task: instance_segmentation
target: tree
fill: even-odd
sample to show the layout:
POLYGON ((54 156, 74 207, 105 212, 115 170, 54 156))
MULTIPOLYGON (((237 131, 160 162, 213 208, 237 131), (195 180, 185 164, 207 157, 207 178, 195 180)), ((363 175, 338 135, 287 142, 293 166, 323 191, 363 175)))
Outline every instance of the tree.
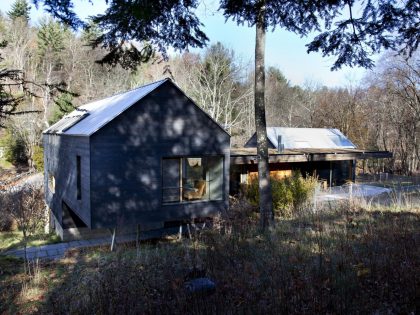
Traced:
POLYGON ((354 18, 352 10, 356 1, 301 1, 249 0, 221 0, 221 7, 226 18, 231 18, 239 24, 246 24, 256 27, 255 73, 255 117, 257 136, 257 149, 259 169, 260 204, 261 222, 263 229, 272 223, 272 212, 268 169, 268 151, 266 131, 264 96, 265 70, 264 65, 264 52, 265 34, 267 29, 279 27, 306 37, 311 31, 320 31, 320 22, 324 22, 325 31, 318 35, 308 46, 308 52, 315 51, 321 51, 324 56, 338 56, 332 67, 333 71, 345 65, 352 66, 361 66, 369 68, 374 66, 368 51, 377 52, 384 48, 396 49, 400 46, 410 54, 417 48, 420 40, 416 34, 418 29, 418 18, 419 4, 409 1, 402 7, 393 1, 379 1, 375 3, 369 1, 361 3, 363 15, 359 18, 354 18), (349 8, 349 17, 335 23, 335 18, 341 14, 344 8, 349 8))
POLYGON ((31 185, 26 185, 23 187, 15 188, 14 190, 0 194, 0 199, 3 209, 7 213, 15 220, 20 231, 22 231, 25 257, 25 272, 30 269, 26 269, 27 262, 26 249, 29 237, 37 232, 38 229, 42 228, 45 221, 45 217, 43 191, 38 187, 31 185))
POLYGON ((393 153, 393 159, 388 167, 396 171, 408 175, 417 172, 420 168, 420 95, 419 91, 420 79, 420 62, 418 51, 410 59, 403 56, 396 56, 390 53, 384 55, 378 62, 378 66, 372 74, 366 79, 366 83, 370 85, 366 93, 365 105, 371 114, 372 120, 371 132, 373 135, 373 143, 375 147, 384 150, 391 150, 393 153))
MULTIPOLYGON (((201 24, 194 12, 200 2, 196 0, 169 0, 147 1, 110 1, 109 6, 105 13, 94 16, 91 20, 103 33, 92 42, 93 46, 106 48, 109 52, 98 62, 114 65, 119 64, 126 68, 134 69, 138 63, 148 61, 153 55, 155 47, 159 47, 162 54, 166 55, 166 50, 170 45, 177 51, 181 51, 191 47, 204 47, 208 39, 201 29, 201 24), (144 44, 140 46, 133 44, 133 40, 144 44)), ((73 11, 73 4, 71 0, 32 0, 37 5, 42 2, 45 8, 51 15, 75 29, 88 26, 73 11)))
MULTIPOLYGON (((230 18, 238 23, 256 27, 254 106, 259 170, 261 222, 263 229, 272 224, 273 216, 269 178, 264 96, 265 88, 265 67, 264 58, 266 29, 279 27, 305 37, 312 31, 321 32, 307 46, 309 52, 321 51, 324 56, 338 56, 331 69, 336 70, 344 65, 351 66, 373 67, 372 54, 384 49, 399 49, 410 54, 417 49, 420 41, 418 34, 420 5, 418 1, 408 0, 400 3, 394 0, 362 1, 358 2, 351 0, 315 0, 311 1, 297 0, 220 0, 220 9, 226 18, 230 18), (360 7, 361 16, 355 16, 354 11, 356 4, 360 7)), ((110 64, 120 64, 125 67, 131 67, 150 58, 153 49, 160 49, 164 54, 169 45, 179 51, 190 46, 201 47, 206 44, 207 38, 200 28, 201 24, 193 11, 198 7, 198 1, 166 0, 157 1, 111 1, 106 12, 93 19, 104 32, 94 43, 110 50, 108 55, 101 60, 110 64), (140 50, 129 42, 134 41, 151 43, 140 50)), ((33 0, 36 4, 42 2, 50 14, 75 27, 84 25, 72 10, 72 0, 33 0)))
POLYGON ((8 17, 12 20, 14 20, 18 18, 21 18, 28 22, 30 18, 29 16, 31 7, 30 6, 26 0, 16 0, 12 5, 11 11, 7 12, 8 17))
POLYGON ((51 114, 48 121, 50 125, 51 125, 58 121, 65 115, 71 112, 76 108, 73 104, 73 96, 70 94, 66 93, 62 93, 57 99, 55 102, 55 105, 51 114))
POLYGON ((242 102, 250 95, 250 91, 243 90, 238 82, 241 80, 244 68, 243 64, 237 62, 234 52, 226 48, 219 41, 205 50, 201 56, 198 55, 193 58, 185 59, 181 57, 179 61, 183 64, 182 73, 174 71, 173 76, 176 82, 180 81, 180 86, 190 91, 191 96, 196 102, 201 107, 214 119, 220 123, 224 128, 230 132, 240 123, 243 118, 242 113, 245 109, 242 102), (184 78, 179 77, 184 75, 184 78))
POLYGON ((62 72, 63 58, 62 53, 64 49, 64 42, 65 36, 69 35, 64 27, 59 23, 51 19, 41 21, 41 24, 37 34, 38 54, 40 61, 39 66, 43 75, 44 82, 43 85, 43 121, 46 127, 49 127, 48 118, 51 102, 52 104, 52 97, 56 88, 63 88, 65 84, 63 78, 63 70, 62 72))
MULTIPOLYGON (((4 122, 7 117, 16 113, 17 107, 22 100, 24 95, 17 96, 13 95, 13 89, 14 87, 23 85, 23 80, 22 71, 13 69, 1 68, 0 66, 0 128, 4 128, 5 126, 4 122)), ((2 42, 4 43, 0 43, 0 49, 6 47, 6 43, 2 42)), ((3 59, 0 53, 0 61, 4 60, 3 59)))

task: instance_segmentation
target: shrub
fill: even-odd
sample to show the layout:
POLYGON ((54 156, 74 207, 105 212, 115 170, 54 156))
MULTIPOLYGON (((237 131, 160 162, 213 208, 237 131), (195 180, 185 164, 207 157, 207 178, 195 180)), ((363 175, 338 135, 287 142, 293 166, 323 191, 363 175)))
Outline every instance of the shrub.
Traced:
POLYGON ((30 184, 26 184, 25 186, 13 189, 9 191, 0 194, 0 204, 2 205, 2 209, 3 214, 9 216, 15 221, 18 228, 23 232, 24 240, 26 242, 26 238, 32 235, 34 235, 40 232, 44 226, 45 220, 45 206, 43 198, 43 192, 42 188, 30 184))
POLYGON ((301 210, 309 202, 310 202, 314 194, 317 184, 317 178, 310 176, 303 178, 301 174, 295 171, 289 181, 291 189, 292 197, 292 207, 295 212, 301 210))
POLYGON ((15 165, 28 163, 27 162, 28 159, 26 153, 25 141, 20 137, 16 134, 9 130, 8 129, 6 135, 3 140, 3 146, 5 150, 5 160, 15 165))
MULTIPOLYGON (((273 201, 273 206, 276 214, 282 217, 289 217, 294 213, 302 209, 312 198, 317 184, 316 178, 308 176, 307 178, 303 178, 299 172, 293 172, 292 176, 281 179, 271 176, 270 176, 273 201)), ((246 196, 249 202, 253 205, 258 206, 259 202, 259 197, 258 178, 253 178, 248 186, 246 190, 246 196)))
POLYGON ((35 146, 33 150, 33 155, 32 160, 33 158, 34 167, 37 171, 42 172, 43 172, 44 168, 44 152, 42 147, 40 146, 35 146))
MULTIPOLYGON (((5 214, 3 210, 0 214, 0 232, 9 232, 13 230, 13 220, 11 216, 7 213, 6 212, 5 214)), ((1 201, 1 197, 0 195, 0 199, 1 201)))

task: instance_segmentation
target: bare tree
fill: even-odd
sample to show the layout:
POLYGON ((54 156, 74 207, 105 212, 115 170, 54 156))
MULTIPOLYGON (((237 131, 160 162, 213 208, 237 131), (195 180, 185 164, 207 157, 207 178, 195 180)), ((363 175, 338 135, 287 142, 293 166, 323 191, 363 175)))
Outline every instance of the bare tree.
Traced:
POLYGON ((377 68, 366 80, 370 87, 367 97, 369 105, 375 110, 376 120, 376 127, 378 131, 376 135, 376 144, 378 148, 393 151, 394 153, 391 169, 401 172, 405 174, 410 174, 419 171, 420 165, 420 95, 419 91, 420 81, 420 70, 419 53, 417 52, 410 58, 402 56, 396 56, 390 53, 384 55, 378 64, 377 68))
POLYGON ((29 237, 37 232, 41 228, 42 228, 45 222, 45 207, 42 189, 33 185, 26 185, 22 187, 15 188, 11 191, 0 193, 0 200, 4 210, 15 220, 20 231, 22 231, 23 237, 22 241, 23 241, 25 256, 25 273, 27 270, 27 246, 29 237))

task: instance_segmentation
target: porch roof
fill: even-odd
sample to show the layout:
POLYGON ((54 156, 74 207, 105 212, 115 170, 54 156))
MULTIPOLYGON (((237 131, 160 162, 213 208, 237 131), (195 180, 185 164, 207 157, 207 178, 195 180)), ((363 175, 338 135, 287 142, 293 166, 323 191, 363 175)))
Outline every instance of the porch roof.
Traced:
MULTIPOLYGON (((357 149, 324 149, 302 148, 300 149, 286 149, 280 153, 275 149, 269 149, 269 163, 311 162, 316 161, 339 161, 375 158, 392 158, 392 153, 388 151, 376 151, 357 149)), ((257 164, 257 152, 256 148, 232 148, 231 150, 230 157, 231 165, 250 164, 257 164)))

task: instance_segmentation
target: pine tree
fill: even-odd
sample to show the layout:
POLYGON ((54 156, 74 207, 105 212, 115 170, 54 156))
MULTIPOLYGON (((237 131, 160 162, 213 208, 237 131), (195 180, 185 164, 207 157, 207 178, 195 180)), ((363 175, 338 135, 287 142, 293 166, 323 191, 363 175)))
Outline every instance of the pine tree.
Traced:
POLYGON ((71 112, 76 108, 73 104, 73 96, 69 93, 62 93, 55 101, 55 105, 50 116, 48 121, 51 126, 53 124, 62 118, 65 115, 71 112))
POLYGON ((8 17, 12 20, 14 20, 18 18, 22 18, 28 22, 30 18, 30 11, 31 7, 30 6, 26 0, 16 0, 12 5, 11 11, 7 12, 8 17))
POLYGON ((41 57, 58 57, 58 55, 64 48, 64 39, 66 30, 59 23, 50 19, 42 21, 37 35, 38 52, 41 57))

